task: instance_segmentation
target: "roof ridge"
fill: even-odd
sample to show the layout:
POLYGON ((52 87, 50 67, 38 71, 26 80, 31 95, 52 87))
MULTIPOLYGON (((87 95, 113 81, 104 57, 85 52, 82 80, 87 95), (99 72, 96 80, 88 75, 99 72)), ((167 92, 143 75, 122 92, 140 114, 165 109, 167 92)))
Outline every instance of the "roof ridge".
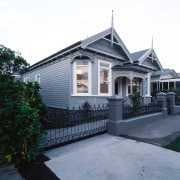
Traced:
POLYGON ((130 54, 133 54, 141 52, 150 50, 152 48, 147 48, 149 49, 140 50, 140 51, 133 52, 130 54))

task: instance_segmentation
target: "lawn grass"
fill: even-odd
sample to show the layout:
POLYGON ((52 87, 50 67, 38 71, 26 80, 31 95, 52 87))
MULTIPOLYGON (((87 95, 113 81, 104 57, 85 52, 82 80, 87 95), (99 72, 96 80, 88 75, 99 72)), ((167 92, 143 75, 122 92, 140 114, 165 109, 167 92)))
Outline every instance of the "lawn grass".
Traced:
POLYGON ((177 138, 166 146, 165 147, 165 148, 179 152, 180 152, 180 136, 177 137, 177 138))

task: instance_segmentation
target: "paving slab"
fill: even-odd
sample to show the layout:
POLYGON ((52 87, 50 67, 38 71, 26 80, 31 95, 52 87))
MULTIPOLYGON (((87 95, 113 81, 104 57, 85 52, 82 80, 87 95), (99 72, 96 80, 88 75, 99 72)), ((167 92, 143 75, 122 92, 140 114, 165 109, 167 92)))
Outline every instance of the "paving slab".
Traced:
POLYGON ((165 149, 164 148, 141 142, 120 137, 117 137, 106 134, 89 139, 85 140, 52 150, 46 152, 46 156, 48 156, 51 160, 44 163, 56 174, 56 176, 63 180, 110 180, 108 179, 117 180, 121 179, 124 180, 139 180, 143 179, 148 180, 161 180, 165 180, 180 179, 180 153, 165 149))

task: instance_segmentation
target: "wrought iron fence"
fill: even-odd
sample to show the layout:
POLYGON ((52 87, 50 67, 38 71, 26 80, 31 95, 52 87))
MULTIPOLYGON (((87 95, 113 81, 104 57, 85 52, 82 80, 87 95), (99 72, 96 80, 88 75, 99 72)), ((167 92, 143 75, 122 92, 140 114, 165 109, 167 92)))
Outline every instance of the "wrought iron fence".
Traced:
POLYGON ((130 118, 144 115, 158 112, 162 112, 162 104, 158 102, 159 103, 151 103, 146 105, 132 106, 129 105, 123 106, 123 119, 127 119, 130 118))
POLYGON ((180 96, 175 96, 175 105, 180 106, 180 96))
POLYGON ((43 128, 48 132, 44 135, 43 140, 43 145, 45 149, 51 148, 57 146, 76 141, 87 137, 106 132, 106 122, 108 118, 109 113, 108 112, 108 107, 106 106, 97 106, 99 107, 93 106, 95 107, 81 108, 77 109, 79 110, 72 109, 74 110, 70 110, 66 109, 67 110, 58 109, 50 110, 47 117, 43 122, 43 128))

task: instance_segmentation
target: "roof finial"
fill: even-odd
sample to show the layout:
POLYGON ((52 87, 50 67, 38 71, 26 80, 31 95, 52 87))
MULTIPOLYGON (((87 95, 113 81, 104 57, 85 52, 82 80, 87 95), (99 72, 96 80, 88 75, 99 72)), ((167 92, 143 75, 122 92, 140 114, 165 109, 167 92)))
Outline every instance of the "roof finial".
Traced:
POLYGON ((153 37, 152 35, 152 40, 151 49, 153 49, 153 37))
POLYGON ((114 34, 113 36, 114 31, 113 28, 114 28, 113 15, 113 9, 112 11, 112 15, 111 28, 111 47, 113 47, 113 38, 114 34))

